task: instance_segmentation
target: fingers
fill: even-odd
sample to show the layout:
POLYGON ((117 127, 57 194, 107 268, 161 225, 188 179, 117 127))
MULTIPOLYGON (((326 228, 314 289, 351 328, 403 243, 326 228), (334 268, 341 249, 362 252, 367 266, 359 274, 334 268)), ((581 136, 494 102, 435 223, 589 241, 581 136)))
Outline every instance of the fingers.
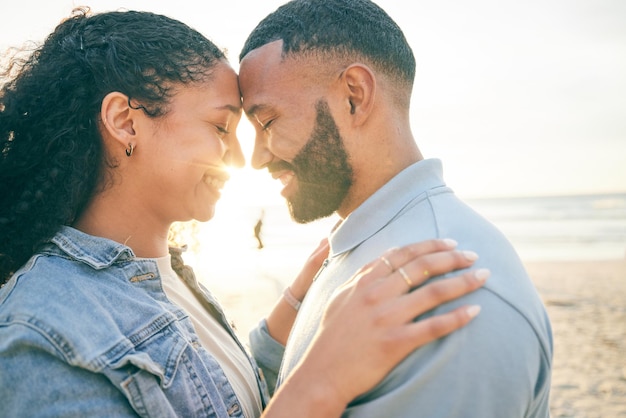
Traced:
POLYGON ((442 239, 440 240, 431 240, 410 244, 403 247, 390 249, 383 253, 380 259, 379 267, 384 266, 389 274, 410 261, 427 254, 454 249, 457 245, 456 241, 449 239, 442 239))
POLYGON ((411 244, 403 247, 389 249, 379 257, 362 267, 350 280, 358 280, 363 284, 368 284, 381 278, 393 274, 398 268, 403 266, 410 261, 436 252, 449 251, 455 248, 457 244, 456 241, 449 239, 434 239, 411 244))
POLYGON ((312 252, 313 253, 309 256, 309 260, 316 260, 318 264, 322 265, 321 264, 322 261, 328 256, 329 250, 329 243, 327 238, 325 238, 320 241, 317 248, 312 252))
POLYGON ((483 286, 490 275, 489 269, 480 269, 466 272, 453 277, 430 282, 412 292, 402 296, 389 305, 389 309, 386 313, 388 320, 392 321, 407 322, 411 322, 417 317, 444 303, 448 302, 470 293, 483 286))
MULTIPOLYGON (((489 271, 485 269, 464 272, 453 277, 432 281, 408 293, 408 286, 397 271, 391 272, 383 261, 375 260, 361 276, 352 280, 352 284, 338 289, 324 312, 322 322, 308 355, 317 357, 316 364, 319 369, 327 362, 327 374, 339 379, 346 377, 350 390, 360 393, 380 380, 394 366, 414 350, 468 324, 481 311, 478 306, 466 306, 441 314, 415 321, 416 317, 445 303, 474 291, 482 286, 489 275, 489 271), (352 370, 349 365, 367 362, 369 375, 365 376, 362 369, 352 370)), ((415 253, 403 253, 401 248, 389 253, 389 262, 405 262, 400 266, 409 274, 416 276, 416 272, 429 269, 428 277, 453 271, 459 266, 466 267, 472 264, 475 258, 460 251, 451 250, 449 244, 434 243, 434 246, 413 246, 415 253)), ((415 277, 412 282, 422 282, 427 279, 415 277)))
POLYGON ((405 247, 388 252, 384 257, 390 263, 397 263, 393 272, 388 268, 384 260, 375 261, 370 268, 357 278, 364 285, 371 285, 376 288, 371 291, 381 298, 385 298, 405 294, 410 290, 422 284, 427 280, 435 276, 470 267, 478 257, 476 253, 469 251, 459 251, 449 249, 452 244, 443 242, 443 246, 431 241, 434 246, 426 247, 405 247), (434 251, 429 253, 424 251, 434 251))
MULTIPOLYGON (((395 274, 396 277, 395 282, 401 282, 410 288, 418 286, 433 276, 444 274, 453 270, 460 269, 471 266, 478 258, 477 254, 471 251, 443 251, 425 255, 411 260, 396 270, 390 277, 391 280, 395 274)), ((411 290, 405 287, 405 291, 411 290)))
POLYGON ((319 270, 322 264, 328 255, 329 249, 329 244, 327 239, 323 239, 315 250, 311 254, 308 258, 299 274, 296 277, 290 287, 293 294, 298 300, 302 300, 307 292, 315 276, 319 270))
POLYGON ((458 308, 450 312, 424 319, 408 325, 404 328, 404 337, 406 354, 417 348, 444 336, 466 325, 479 314, 481 308, 477 305, 471 305, 458 308))
MULTIPOLYGON (((488 270, 477 270, 477 271, 430 283, 415 291, 404 296, 394 307, 394 311, 408 314, 412 311, 414 316, 408 319, 407 323, 394 335, 397 352, 402 358, 408 355, 414 350, 451 333, 465 326, 479 314, 481 309, 478 305, 463 306, 446 313, 414 321, 413 318, 441 304, 469 293, 481 287, 485 282, 489 274, 488 270), (421 303, 426 304, 413 310, 410 307, 421 303)), ((387 317, 390 326, 398 318, 387 317)))

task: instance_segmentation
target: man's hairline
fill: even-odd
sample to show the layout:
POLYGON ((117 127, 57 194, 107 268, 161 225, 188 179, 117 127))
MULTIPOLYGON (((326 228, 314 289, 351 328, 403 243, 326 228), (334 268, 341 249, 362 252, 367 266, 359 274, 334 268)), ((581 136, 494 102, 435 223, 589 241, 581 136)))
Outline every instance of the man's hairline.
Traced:
MULTIPOLYGON (((240 60, 240 63, 253 52, 274 42, 282 41, 280 59, 281 65, 290 59, 296 62, 300 60, 317 60, 320 64, 323 60, 332 61, 332 58, 337 58, 338 63, 332 68, 328 68, 327 74, 335 73, 338 68, 344 69, 353 64, 359 64, 367 66, 376 76, 391 82, 394 89, 404 89, 407 82, 411 87, 411 91, 415 80, 409 81, 398 75, 392 75, 381 69, 374 63, 372 59, 361 53, 353 49, 343 49, 346 51, 350 51, 352 56, 348 59, 341 56, 341 52, 335 51, 329 48, 322 48, 292 49, 286 49, 286 44, 283 38, 279 37, 268 41, 247 52, 240 60)), ((406 107, 410 106, 410 94, 407 103, 401 106, 406 107)))

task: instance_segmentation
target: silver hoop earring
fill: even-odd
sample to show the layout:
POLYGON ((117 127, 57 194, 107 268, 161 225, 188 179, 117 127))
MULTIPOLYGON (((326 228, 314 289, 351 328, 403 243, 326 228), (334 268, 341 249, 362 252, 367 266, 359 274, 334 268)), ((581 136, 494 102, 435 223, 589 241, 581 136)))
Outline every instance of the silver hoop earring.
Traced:
POLYGON ((134 147, 130 142, 128 145, 128 148, 125 150, 127 157, 131 157, 133 153, 134 149, 134 147))

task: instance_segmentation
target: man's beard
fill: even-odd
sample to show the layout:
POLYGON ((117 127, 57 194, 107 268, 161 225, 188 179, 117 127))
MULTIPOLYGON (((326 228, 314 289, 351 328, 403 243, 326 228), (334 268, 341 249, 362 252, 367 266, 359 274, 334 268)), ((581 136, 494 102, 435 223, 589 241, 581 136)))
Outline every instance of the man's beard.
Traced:
POLYGON ((330 215, 336 211, 344 200, 352 184, 352 170, 339 131, 326 101, 321 98, 316 105, 316 122, 309 141, 296 156, 291 164, 282 161, 270 166, 270 172, 279 169, 290 169, 294 172, 298 182, 298 189, 293 197, 288 199, 288 205, 292 219, 299 223, 307 223, 330 215))

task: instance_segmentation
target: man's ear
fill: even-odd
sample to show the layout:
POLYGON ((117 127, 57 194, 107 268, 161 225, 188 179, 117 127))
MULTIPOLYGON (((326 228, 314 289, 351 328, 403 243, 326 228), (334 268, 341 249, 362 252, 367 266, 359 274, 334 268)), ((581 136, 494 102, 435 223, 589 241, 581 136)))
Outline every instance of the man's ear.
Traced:
POLYGON ((129 105, 129 99, 127 95, 119 92, 111 92, 104 97, 101 106, 101 119, 102 123, 103 137, 108 138, 114 142, 119 143, 125 150, 136 146, 135 118, 137 114, 129 105))
POLYGON ((344 85, 347 89, 349 110, 355 124, 360 125, 368 118, 374 106, 376 91, 376 79, 374 74, 368 66, 359 63, 355 63, 346 68, 342 74, 342 78, 344 85))

